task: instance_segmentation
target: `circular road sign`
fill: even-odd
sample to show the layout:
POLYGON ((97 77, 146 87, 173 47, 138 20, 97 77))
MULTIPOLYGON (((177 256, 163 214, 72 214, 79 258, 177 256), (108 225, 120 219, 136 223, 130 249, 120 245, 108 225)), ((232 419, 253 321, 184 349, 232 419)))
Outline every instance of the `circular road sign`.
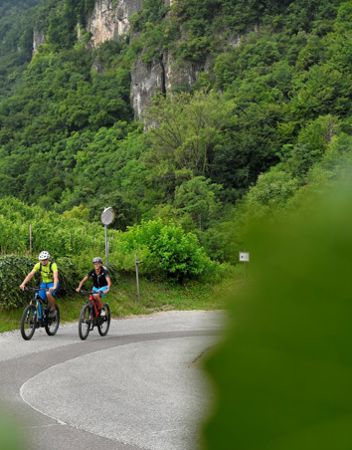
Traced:
POLYGON ((109 208, 105 208, 101 215, 101 220, 104 225, 110 225, 114 220, 115 215, 112 207, 107 207, 109 208))

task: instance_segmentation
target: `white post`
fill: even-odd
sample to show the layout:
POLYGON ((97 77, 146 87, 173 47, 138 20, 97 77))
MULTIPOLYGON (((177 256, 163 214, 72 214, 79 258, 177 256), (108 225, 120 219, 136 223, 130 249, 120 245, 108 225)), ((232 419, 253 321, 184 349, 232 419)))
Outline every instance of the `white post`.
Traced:
POLYGON ((108 232, 108 226, 106 225, 104 225, 105 235, 105 262, 107 268, 109 264, 109 249, 108 232))
POLYGON ((137 256, 135 257, 135 261, 136 279, 137 297, 138 300, 140 300, 140 293, 139 276, 139 264, 140 262, 137 256))
POLYGON ((29 246, 30 256, 32 253, 32 224, 30 224, 29 227, 29 246))

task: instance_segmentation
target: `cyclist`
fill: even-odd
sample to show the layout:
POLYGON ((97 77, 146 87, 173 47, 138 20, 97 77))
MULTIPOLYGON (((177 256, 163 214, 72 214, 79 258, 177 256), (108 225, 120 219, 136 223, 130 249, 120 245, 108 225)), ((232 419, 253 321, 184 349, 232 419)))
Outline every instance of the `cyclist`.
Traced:
POLYGON ((95 257, 92 261, 94 269, 89 272, 80 282, 77 288, 76 287, 76 292, 80 292, 83 285, 88 279, 92 279, 93 283, 93 287, 92 290, 94 298, 98 307, 99 311, 101 311, 103 304, 102 306, 101 298, 106 296, 110 289, 112 284, 109 272, 107 268, 103 266, 103 260, 99 257, 95 257))
POLYGON ((39 262, 35 264, 31 272, 29 272, 20 286, 20 289, 24 290, 27 283, 33 278, 35 274, 39 271, 41 278, 40 289, 39 294, 42 300, 48 300, 49 310, 49 316, 54 318, 56 313, 55 304, 55 299, 59 286, 59 275, 58 268, 56 263, 51 261, 51 257, 48 251, 42 251, 38 257, 39 262))

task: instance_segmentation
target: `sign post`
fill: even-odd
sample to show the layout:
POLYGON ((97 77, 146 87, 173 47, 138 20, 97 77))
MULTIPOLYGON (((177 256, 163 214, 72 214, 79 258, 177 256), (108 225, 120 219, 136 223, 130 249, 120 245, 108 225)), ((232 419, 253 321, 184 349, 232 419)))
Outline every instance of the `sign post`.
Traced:
POLYGON ((105 242, 105 262, 107 268, 109 264, 109 250, 108 229, 108 225, 109 225, 114 221, 115 215, 114 211, 112 207, 107 207, 109 208, 105 208, 101 215, 101 222, 102 222, 104 226, 105 242))
POLYGON ((250 253, 246 252, 240 252, 239 255, 239 261, 243 263, 244 263, 244 277, 246 280, 247 276, 247 266, 250 261, 250 253))
POLYGON ((139 266, 140 262, 138 256, 135 256, 135 261, 136 279, 137 297, 138 300, 140 300, 140 293, 139 276, 139 266))

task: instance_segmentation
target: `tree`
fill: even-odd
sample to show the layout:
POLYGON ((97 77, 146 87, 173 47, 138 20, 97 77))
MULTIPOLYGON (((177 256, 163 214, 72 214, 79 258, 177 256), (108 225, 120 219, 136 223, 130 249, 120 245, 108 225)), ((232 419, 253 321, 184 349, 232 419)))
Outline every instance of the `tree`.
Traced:
POLYGON ((208 227, 211 222, 217 217, 220 211, 220 204, 218 197, 222 187, 213 183, 204 177, 198 176, 184 182, 175 189, 175 207, 182 213, 190 216, 196 228, 203 230, 208 227))
POLYGON ((189 168, 195 175, 206 176, 209 171, 209 165, 213 149, 221 134, 222 129, 233 122, 233 113, 234 105, 232 101, 228 101, 213 92, 207 93, 200 91, 192 95, 188 93, 173 94, 166 98, 158 97, 148 112, 147 120, 151 126, 149 132, 150 140, 153 147, 153 153, 150 158, 154 160, 168 161, 175 169, 189 168))

